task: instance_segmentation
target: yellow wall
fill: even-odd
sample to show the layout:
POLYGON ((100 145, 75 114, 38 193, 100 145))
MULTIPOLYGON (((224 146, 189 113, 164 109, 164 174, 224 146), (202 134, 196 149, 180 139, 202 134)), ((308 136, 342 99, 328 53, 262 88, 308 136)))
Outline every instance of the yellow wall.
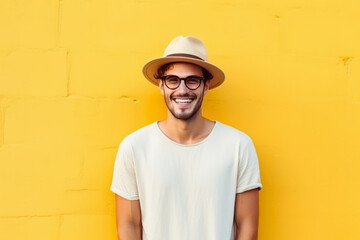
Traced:
POLYGON ((114 159, 119 142, 132 131, 165 116, 165 107, 159 90, 144 79, 140 70, 145 62, 161 55, 168 42, 178 34, 199 36, 207 45, 211 61, 224 69, 227 81, 220 87, 209 92, 204 103, 204 115, 236 127, 249 134, 255 142, 260 160, 264 188, 261 192, 259 240, 360 239, 360 195, 358 191, 360 180, 360 2, 356 0, 152 0, 0 0, 0 239, 72 240, 85 239, 116 239, 114 208, 114 194, 109 191, 114 159))

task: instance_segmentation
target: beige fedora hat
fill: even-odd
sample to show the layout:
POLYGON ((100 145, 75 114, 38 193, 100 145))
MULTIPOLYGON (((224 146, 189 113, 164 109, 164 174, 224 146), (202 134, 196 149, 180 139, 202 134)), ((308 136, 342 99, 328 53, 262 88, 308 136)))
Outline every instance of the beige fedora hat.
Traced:
POLYGON ((151 82, 156 85, 158 85, 160 80, 155 78, 158 68, 165 64, 173 62, 182 62, 191 63, 195 64, 204 68, 211 73, 213 77, 210 81, 210 89, 214 88, 218 86, 224 82, 225 76, 222 70, 216 66, 208 62, 208 58, 206 48, 201 40, 193 36, 179 36, 172 40, 165 50, 163 57, 157 58, 150 61, 145 64, 143 68, 143 73, 146 78, 151 82))

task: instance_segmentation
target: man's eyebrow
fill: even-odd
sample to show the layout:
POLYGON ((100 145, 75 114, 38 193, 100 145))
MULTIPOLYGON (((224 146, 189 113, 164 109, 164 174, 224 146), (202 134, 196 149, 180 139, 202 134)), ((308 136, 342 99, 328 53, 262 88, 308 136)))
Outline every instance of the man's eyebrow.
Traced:
POLYGON ((204 78, 202 76, 198 75, 190 75, 187 77, 199 77, 204 78))

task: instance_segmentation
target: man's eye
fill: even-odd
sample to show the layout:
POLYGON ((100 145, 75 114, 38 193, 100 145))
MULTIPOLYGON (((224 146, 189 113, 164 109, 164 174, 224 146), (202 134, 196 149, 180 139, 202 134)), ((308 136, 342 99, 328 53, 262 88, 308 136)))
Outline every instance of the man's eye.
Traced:
POLYGON ((200 80, 196 78, 188 78, 187 81, 188 84, 198 84, 200 80))
POLYGON ((178 81, 178 79, 176 78, 171 78, 167 79, 167 82, 170 83, 177 83, 178 81))

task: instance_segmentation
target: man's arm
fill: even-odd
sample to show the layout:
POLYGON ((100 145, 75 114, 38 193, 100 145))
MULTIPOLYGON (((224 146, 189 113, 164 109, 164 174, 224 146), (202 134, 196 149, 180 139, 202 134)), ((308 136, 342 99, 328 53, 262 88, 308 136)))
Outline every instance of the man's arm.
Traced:
POLYGON ((254 189, 252 190, 241 193, 236 194, 235 207, 235 211, 236 235, 236 240, 257 240, 258 230, 259 198, 259 189, 254 189))
POLYGON ((118 240, 141 240, 142 238, 141 212, 140 207, 139 200, 128 200, 115 194, 116 210, 116 218, 118 234, 118 240))

